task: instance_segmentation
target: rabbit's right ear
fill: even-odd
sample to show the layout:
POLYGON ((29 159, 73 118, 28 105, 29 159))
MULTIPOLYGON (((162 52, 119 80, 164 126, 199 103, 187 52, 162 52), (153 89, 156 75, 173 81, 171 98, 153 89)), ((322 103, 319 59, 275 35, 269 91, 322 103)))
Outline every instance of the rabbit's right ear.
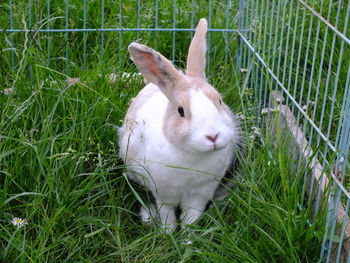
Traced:
POLYGON ((201 78, 205 79, 206 53, 207 47, 206 43, 207 21, 204 17, 199 22, 197 27, 193 38, 189 48, 187 60, 187 66, 186 75, 193 77, 201 78))
POLYGON ((152 49, 144 45, 136 43, 131 43, 128 48, 129 52, 131 55, 132 59, 144 77, 151 82, 159 87, 162 92, 170 99, 172 95, 173 89, 176 82, 181 77, 181 73, 172 65, 172 63, 159 53, 152 49))

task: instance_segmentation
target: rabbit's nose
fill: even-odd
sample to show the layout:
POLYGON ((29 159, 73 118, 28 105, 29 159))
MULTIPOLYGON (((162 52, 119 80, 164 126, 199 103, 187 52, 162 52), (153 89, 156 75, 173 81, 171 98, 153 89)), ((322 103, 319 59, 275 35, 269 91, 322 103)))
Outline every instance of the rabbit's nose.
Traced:
POLYGON ((209 135, 204 136, 210 141, 214 143, 215 143, 219 135, 219 133, 217 133, 217 134, 213 136, 209 135))

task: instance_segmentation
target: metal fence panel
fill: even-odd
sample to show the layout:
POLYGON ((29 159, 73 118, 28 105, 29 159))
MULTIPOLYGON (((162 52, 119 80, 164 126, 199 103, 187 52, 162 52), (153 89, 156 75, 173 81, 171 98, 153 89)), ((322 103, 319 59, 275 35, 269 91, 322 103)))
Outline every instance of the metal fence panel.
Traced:
MULTIPOLYGON (((348 26, 350 11, 350 2, 342 1, 307 1, 295 0, 290 1, 258 0, 254 1, 241 1, 240 7, 243 17, 250 13, 256 13, 254 23, 243 19, 243 23, 240 27, 251 31, 239 33, 244 44, 241 52, 247 57, 255 56, 255 59, 242 59, 244 68, 249 67, 249 63, 253 63, 255 77, 250 83, 251 87, 255 89, 259 107, 257 112, 261 117, 261 108, 268 108, 267 116, 261 118, 267 121, 271 118, 271 98, 269 94, 271 90, 279 91, 285 99, 285 103, 291 110, 297 121, 297 127, 301 127, 301 150, 307 141, 306 160, 302 163, 303 155, 299 153, 298 160, 298 168, 302 165, 308 166, 312 171, 311 175, 305 172, 304 185, 307 185, 308 176, 312 176, 309 192, 316 190, 316 214, 320 209, 321 188, 313 184, 317 161, 322 164, 322 176, 318 184, 321 186, 326 176, 330 181, 332 188, 328 204, 328 216, 320 259, 327 262, 341 259, 341 252, 345 254, 349 253, 349 248, 342 250, 344 235, 348 226, 349 194, 343 185, 344 176, 347 172, 349 156, 349 90, 350 62, 349 58, 350 50, 350 31, 348 26), (341 210, 344 214, 341 223, 338 217, 341 210), (339 243, 334 241, 335 234, 340 239, 339 243), (315 156, 311 156, 312 149, 316 150, 315 156), (326 171, 326 167, 330 166, 332 172, 326 171), (341 226, 341 230, 337 229, 337 221, 341 226), (334 250, 337 245, 338 249, 334 250)), ((305 195, 310 205, 313 200, 305 195)), ((298 154, 294 147, 293 156, 298 154)), ((300 131, 296 130, 296 138, 300 131)))

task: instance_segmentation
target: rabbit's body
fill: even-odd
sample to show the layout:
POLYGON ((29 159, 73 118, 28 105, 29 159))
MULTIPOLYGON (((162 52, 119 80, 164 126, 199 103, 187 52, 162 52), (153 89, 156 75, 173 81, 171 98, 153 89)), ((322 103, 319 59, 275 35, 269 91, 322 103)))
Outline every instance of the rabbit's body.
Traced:
MULTIPOLYGON (((191 151, 186 152, 180 151, 164 136, 163 126, 163 122, 166 115, 168 100, 155 84, 148 84, 133 101, 144 100, 142 105, 131 105, 129 112, 136 114, 131 120, 128 115, 125 117, 131 121, 120 129, 121 146, 120 153, 127 153, 128 160, 127 163, 130 169, 128 176, 139 183, 150 188, 151 191, 162 199, 177 205, 181 203, 183 199, 189 196, 191 192, 207 196, 205 203, 211 198, 221 178, 232 161, 233 155, 232 145, 228 143, 225 147, 212 151, 207 151, 195 154, 191 151), (144 93, 151 94, 146 101, 143 97, 144 93), (133 106, 140 106, 134 110, 133 106), (219 161, 223 165, 218 165, 219 161)), ((124 161, 126 156, 122 154, 124 161)))
MULTIPOLYGON (((179 205, 182 210, 181 219, 186 223, 193 223, 201 214, 209 200, 213 198, 214 193, 234 158, 234 150, 240 142, 240 133, 239 123, 229 109, 222 101, 220 96, 214 88, 208 84, 203 76, 205 61, 205 51, 201 51, 199 55, 204 57, 198 63, 187 69, 187 76, 176 70, 171 63, 158 53, 142 45, 134 43, 129 46, 129 50, 135 62, 143 74, 151 83, 144 87, 132 102, 127 114, 123 125, 119 130, 120 155, 126 163, 128 177, 136 181, 150 190, 154 195, 159 216, 162 224, 174 229, 176 221, 175 208, 179 205)), ((192 43, 205 40, 206 21, 202 19, 192 43)), ((188 58, 195 56, 194 50, 191 55, 191 46, 188 58)))

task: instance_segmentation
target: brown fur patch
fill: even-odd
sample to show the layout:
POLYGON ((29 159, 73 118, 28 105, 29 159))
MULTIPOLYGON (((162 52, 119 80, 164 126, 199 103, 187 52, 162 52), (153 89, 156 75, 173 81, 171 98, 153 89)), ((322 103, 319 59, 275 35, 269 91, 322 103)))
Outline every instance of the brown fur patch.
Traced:
POLYGON ((169 140, 172 144, 179 148, 181 148, 186 143, 189 133, 190 126, 192 115, 190 107, 190 102, 191 104, 189 93, 190 89, 188 87, 187 82, 181 83, 187 85, 185 86, 177 85, 176 90, 172 95, 172 101, 168 105, 165 116, 164 115, 163 130, 164 134, 169 140), (181 117, 178 111, 179 106, 184 109, 184 117, 181 117))

